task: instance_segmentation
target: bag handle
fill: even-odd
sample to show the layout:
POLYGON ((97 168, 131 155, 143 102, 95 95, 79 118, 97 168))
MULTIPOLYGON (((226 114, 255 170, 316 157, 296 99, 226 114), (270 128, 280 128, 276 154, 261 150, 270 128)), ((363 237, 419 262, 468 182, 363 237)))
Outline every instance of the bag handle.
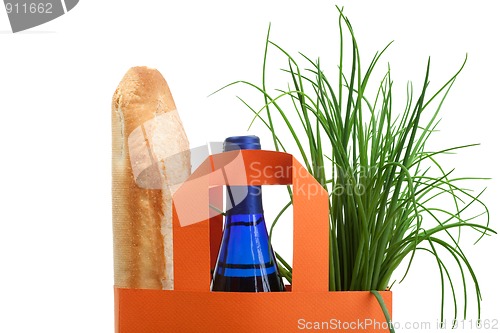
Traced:
POLYGON ((210 236, 218 237, 211 223, 220 226, 222 216, 215 210, 210 208, 211 204, 216 207, 220 207, 221 197, 220 187, 224 185, 292 185, 293 195, 293 277, 292 292, 321 292, 328 291, 329 283, 329 240, 328 193, 300 163, 288 153, 260 150, 243 150, 227 152, 210 156, 201 165, 175 193, 173 199, 174 241, 174 289, 188 291, 209 291, 211 275, 210 274, 211 260, 216 253, 211 255, 210 236))

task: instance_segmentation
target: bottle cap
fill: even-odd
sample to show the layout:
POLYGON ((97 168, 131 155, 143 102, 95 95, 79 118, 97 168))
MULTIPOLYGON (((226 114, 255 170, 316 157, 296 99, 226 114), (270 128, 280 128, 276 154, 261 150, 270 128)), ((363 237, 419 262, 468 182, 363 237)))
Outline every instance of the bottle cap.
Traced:
POLYGON ((252 135, 246 136, 234 136, 226 138, 224 142, 223 149, 224 152, 238 150, 261 150, 260 140, 258 136, 252 135))

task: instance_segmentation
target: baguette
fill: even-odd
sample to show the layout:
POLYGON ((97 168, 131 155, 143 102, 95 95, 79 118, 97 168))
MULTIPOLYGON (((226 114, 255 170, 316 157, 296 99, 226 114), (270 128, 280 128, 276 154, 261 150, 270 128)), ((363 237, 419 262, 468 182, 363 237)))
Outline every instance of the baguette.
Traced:
POLYGON ((175 187, 187 178, 191 172, 189 145, 185 132, 167 83, 157 70, 145 67, 133 67, 125 74, 114 94, 112 104, 112 202, 114 246, 114 266, 115 286, 122 288, 161 289, 173 289, 172 201, 172 195, 175 187))

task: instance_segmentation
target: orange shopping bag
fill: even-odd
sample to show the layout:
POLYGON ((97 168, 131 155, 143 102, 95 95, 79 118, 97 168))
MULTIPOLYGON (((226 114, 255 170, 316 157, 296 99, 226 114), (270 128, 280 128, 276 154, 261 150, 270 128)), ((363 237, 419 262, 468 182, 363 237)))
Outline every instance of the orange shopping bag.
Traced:
MULTIPOLYGON (((376 299, 369 291, 329 292, 329 237, 328 194, 322 187, 291 154, 260 150, 247 150, 228 152, 210 156, 174 194, 174 290, 155 290, 115 288, 115 320, 117 333, 215 332, 295 332, 314 330, 345 332, 388 332, 388 325, 376 299), (222 216, 210 207, 222 207, 222 185, 289 185, 293 186, 293 284, 290 292, 250 293, 210 292, 211 272, 214 268, 222 230, 222 216)), ((392 292, 380 292, 388 308, 392 309, 392 292)))

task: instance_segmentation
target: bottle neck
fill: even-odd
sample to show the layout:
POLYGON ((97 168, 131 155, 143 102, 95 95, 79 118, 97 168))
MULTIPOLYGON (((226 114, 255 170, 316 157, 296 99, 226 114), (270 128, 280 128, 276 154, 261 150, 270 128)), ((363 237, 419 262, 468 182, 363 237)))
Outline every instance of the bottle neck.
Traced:
POLYGON ((262 193, 261 186, 228 186, 227 188, 226 203, 228 208, 227 211, 227 215, 256 214, 263 214, 262 197, 262 193))

